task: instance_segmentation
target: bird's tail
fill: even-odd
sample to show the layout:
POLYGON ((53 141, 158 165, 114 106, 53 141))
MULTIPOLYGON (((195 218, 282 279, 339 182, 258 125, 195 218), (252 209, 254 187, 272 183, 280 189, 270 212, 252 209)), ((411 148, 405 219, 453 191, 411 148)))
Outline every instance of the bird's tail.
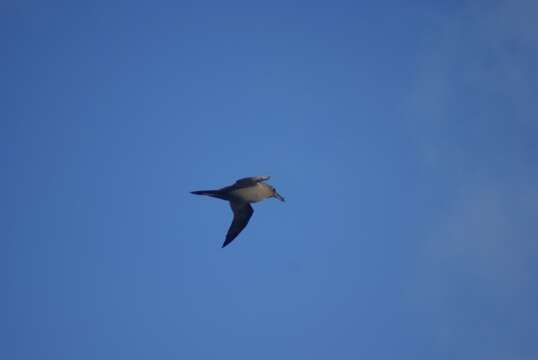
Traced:
POLYGON ((200 195, 212 196, 216 196, 219 195, 219 192, 216 190, 202 190, 198 191, 194 191, 190 192, 193 194, 200 195))
POLYGON ((225 192, 222 191, 222 189, 217 189, 219 190, 207 190, 193 191, 190 193, 197 195, 203 195, 210 196, 216 198, 218 198, 224 200, 229 200, 229 199, 225 192))

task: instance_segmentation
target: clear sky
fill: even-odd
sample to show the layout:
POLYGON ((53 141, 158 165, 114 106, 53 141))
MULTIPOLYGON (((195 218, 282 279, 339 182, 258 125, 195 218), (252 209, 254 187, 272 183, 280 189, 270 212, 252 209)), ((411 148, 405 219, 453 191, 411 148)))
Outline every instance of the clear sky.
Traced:
POLYGON ((5 1, 0 5, 1 70, 2 256, 2 306, 0 359, 101 359, 502 359, 533 360, 538 358, 538 261, 538 2, 532 0, 421 1, 284 1, 57 2, 5 1), (257 204, 250 224, 228 248, 220 249, 233 214, 224 201, 191 195, 192 190, 221 187, 251 175, 272 175, 271 181, 288 202, 270 200, 257 204))

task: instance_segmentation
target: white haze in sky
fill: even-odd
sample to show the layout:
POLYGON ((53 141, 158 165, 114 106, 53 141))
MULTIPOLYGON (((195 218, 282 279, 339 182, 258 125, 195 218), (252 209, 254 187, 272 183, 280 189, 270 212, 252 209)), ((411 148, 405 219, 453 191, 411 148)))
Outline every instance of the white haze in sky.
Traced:
POLYGON ((437 329, 436 340, 449 349, 464 345, 469 358, 510 359, 534 359, 538 357, 538 347, 535 342, 538 331, 536 265, 538 230, 538 172, 536 167, 538 123, 538 2, 530 0, 469 2, 465 15, 443 22, 444 26, 427 43, 419 63, 418 79, 412 92, 409 108, 410 126, 421 128, 419 142, 425 168, 439 175, 438 191, 452 193, 452 200, 430 225, 420 248, 416 282, 409 286, 409 299, 425 310, 428 327, 437 329))

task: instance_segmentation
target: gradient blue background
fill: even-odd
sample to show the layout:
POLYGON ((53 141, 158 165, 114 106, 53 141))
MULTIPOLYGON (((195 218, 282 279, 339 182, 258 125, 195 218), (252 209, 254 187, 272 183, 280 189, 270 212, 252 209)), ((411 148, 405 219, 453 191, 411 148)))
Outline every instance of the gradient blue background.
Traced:
POLYGON ((13 359, 502 359, 533 360, 538 358, 538 165, 538 2, 529 0, 476 1, 202 1, 101 3, 4 1, 1 5, 2 75, 1 179, 2 309, 0 358, 13 359), (251 175, 272 175, 271 182, 288 201, 269 200, 257 205, 251 223, 228 248, 220 248, 232 216, 227 203, 189 194, 191 190, 219 187, 251 175))

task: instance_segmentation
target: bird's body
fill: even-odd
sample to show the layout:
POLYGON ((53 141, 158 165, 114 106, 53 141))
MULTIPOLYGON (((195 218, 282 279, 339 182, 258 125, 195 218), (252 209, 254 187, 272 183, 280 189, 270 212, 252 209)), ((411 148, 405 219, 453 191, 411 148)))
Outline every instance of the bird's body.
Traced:
POLYGON ((231 198, 232 199, 240 202, 255 203, 263 200, 274 195, 272 189, 269 185, 262 183, 256 183, 255 185, 241 188, 237 189, 231 189, 229 193, 231 198))
POLYGON ((255 203, 271 197, 284 201, 284 198, 270 185, 262 182, 269 179, 269 176, 257 176, 240 179, 232 185, 216 190, 211 190, 193 191, 192 194, 209 196, 229 201, 234 215, 233 221, 229 229, 222 247, 224 247, 234 240, 237 235, 241 232, 248 223, 254 211, 249 203, 255 203))

